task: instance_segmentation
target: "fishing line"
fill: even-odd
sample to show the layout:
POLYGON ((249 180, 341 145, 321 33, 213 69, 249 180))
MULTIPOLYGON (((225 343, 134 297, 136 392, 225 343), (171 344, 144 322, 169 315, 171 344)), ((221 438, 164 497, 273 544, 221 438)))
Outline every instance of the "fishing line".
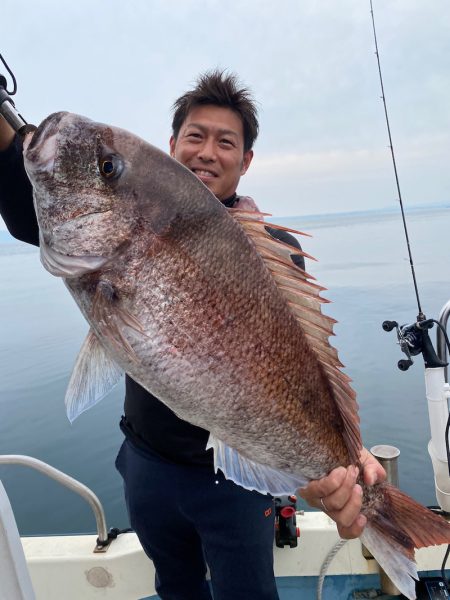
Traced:
POLYGON ((449 581, 445 573, 445 566, 450 553, 450 545, 448 545, 443 561, 441 569, 441 574, 442 578, 446 584, 448 591, 449 585, 449 581))
POLYGON ((14 74, 10 68, 1 54, 0 55, 0 60, 3 64, 11 77, 13 84, 13 90, 11 91, 6 89, 6 78, 4 85, 5 89, 10 96, 15 95, 17 91, 17 83, 14 74))
POLYGON ((386 122, 389 140, 389 146, 391 153, 395 176, 396 185, 397 189, 406 241, 416 297, 419 313, 417 320, 421 321, 425 319, 425 316, 422 311, 419 295, 414 266, 407 228, 401 192, 399 181, 393 144, 388 114, 381 68, 380 58, 378 48, 373 6, 372 0, 370 0, 371 15, 375 48, 375 53, 377 60, 379 76, 385 115, 386 122))

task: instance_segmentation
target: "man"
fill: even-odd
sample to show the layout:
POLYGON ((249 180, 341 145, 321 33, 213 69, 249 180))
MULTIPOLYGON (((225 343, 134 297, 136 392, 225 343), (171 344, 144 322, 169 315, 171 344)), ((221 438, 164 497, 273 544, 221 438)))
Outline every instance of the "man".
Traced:
MULTIPOLYGON (((212 600, 205 578, 205 557, 210 569, 214 600, 274 600, 278 598, 273 573, 273 506, 269 496, 246 490, 225 479, 221 473, 214 473, 212 451, 205 451, 208 432, 183 421, 155 397, 126 376, 125 414, 120 424, 126 437, 115 463, 124 480, 127 506, 131 522, 145 550, 155 564, 157 576, 156 587, 162 600, 212 600)), ((214 71, 199 78, 196 87, 175 101, 170 154, 194 173, 225 206, 256 210, 256 205, 250 198, 238 196, 236 192, 240 179, 250 167, 253 156, 252 148, 258 133, 256 109, 248 91, 239 86, 234 76, 214 71)), ((20 142, 3 122, 0 126, 0 210, 12 234, 29 243, 38 244, 37 226, 32 203, 30 185, 24 173, 20 142)), ((358 537, 366 520, 361 514, 361 487, 356 484, 357 470, 341 467, 322 480, 311 483, 300 493, 311 505, 324 509, 337 523, 342 537, 358 537)), ((384 471, 365 449, 361 458, 366 483, 371 484, 384 478, 384 471)), ((299 248, 298 241, 288 234, 269 228, 268 232, 299 248)), ((303 258, 293 257, 296 264, 303 268, 303 258)))

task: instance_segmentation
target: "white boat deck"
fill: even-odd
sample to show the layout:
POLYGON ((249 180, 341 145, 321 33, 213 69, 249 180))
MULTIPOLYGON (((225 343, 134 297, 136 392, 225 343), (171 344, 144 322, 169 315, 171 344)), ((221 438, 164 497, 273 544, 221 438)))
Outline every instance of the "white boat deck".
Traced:
MULTIPOLYGON (((155 594, 153 565, 144 553, 135 534, 127 533, 119 536, 105 553, 93 553, 97 535, 38 537, 26 537, 21 539, 35 595, 36 600, 84 600, 99 598, 114 600, 137 600, 155 594)), ((275 548, 275 569, 277 577, 317 576, 329 552, 339 540, 334 523, 324 513, 314 512, 297 515, 297 523, 300 527, 301 535, 297 549, 275 548)), ((327 575, 361 575, 377 573, 379 568, 374 560, 364 558, 359 540, 352 540, 344 545, 330 564, 327 575)), ((446 548, 443 546, 419 550, 416 556, 420 572, 440 569, 446 548)))

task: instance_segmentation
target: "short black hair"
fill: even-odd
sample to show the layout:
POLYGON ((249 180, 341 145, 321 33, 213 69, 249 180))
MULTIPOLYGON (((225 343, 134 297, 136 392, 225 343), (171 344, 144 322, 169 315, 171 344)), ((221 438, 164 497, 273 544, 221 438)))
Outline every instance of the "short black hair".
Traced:
POLYGON ((200 75, 194 88, 178 98, 173 105, 173 113, 172 130, 174 138, 176 139, 183 123, 192 109, 200 105, 213 105, 232 109, 242 120, 244 137, 244 152, 251 149, 257 137, 259 130, 256 105, 249 90, 240 84, 236 75, 215 69, 200 75))

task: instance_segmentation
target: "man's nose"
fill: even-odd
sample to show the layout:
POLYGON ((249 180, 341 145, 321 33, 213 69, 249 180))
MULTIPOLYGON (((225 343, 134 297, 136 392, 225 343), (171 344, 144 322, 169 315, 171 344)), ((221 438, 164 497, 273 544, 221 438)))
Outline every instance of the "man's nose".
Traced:
POLYGON ((212 161, 216 160, 216 150, 214 140, 208 138, 204 140, 204 142, 199 150, 198 156, 201 160, 206 161, 212 161))

